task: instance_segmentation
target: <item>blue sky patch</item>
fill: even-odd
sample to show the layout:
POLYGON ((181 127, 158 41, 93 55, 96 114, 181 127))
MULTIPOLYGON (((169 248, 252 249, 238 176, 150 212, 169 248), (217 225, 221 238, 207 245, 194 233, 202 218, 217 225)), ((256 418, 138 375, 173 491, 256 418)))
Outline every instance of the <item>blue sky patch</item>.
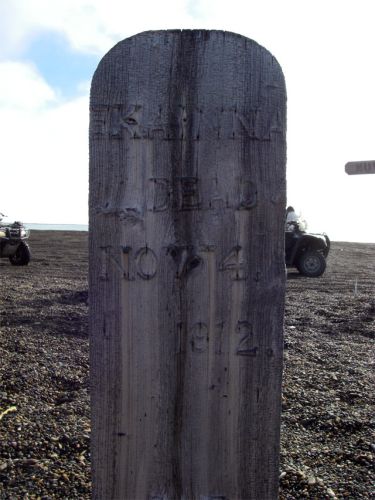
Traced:
POLYGON ((70 98, 81 93, 78 88, 81 82, 90 81, 97 66, 100 60, 99 56, 81 53, 72 49, 69 45, 65 37, 54 33, 51 32, 42 34, 33 40, 24 56, 27 60, 32 62, 36 67, 48 84, 60 93, 65 98, 70 98))

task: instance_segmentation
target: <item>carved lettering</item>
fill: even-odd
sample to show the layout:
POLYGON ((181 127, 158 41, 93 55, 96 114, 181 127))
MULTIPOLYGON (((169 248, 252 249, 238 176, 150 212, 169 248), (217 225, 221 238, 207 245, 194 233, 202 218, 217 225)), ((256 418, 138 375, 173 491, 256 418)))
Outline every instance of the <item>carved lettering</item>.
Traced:
MULTIPOLYGON (((200 107, 190 108, 181 105, 174 114, 170 109, 164 109, 158 104, 154 110, 145 110, 139 102, 128 106, 120 105, 114 105, 104 110, 100 105, 94 103, 91 109, 95 112, 100 109, 100 113, 110 113, 109 137, 113 139, 122 139, 126 136, 131 139, 141 139, 186 140, 189 134, 192 140, 203 140, 224 139, 239 140, 244 137, 261 141, 269 141, 272 133, 283 133, 282 122, 279 112, 270 113, 260 108, 241 110, 235 106, 206 110, 200 107)), ((104 133, 103 118, 98 115, 98 129, 100 134, 104 133)))
POLYGON ((244 280, 246 279, 245 269, 244 262, 242 256, 242 247, 237 245, 231 249, 229 253, 222 261, 219 266, 219 270, 224 271, 230 271, 231 275, 231 279, 235 281, 244 280))
POLYGON ((215 354, 220 355, 222 354, 222 341, 223 331, 225 323, 224 321, 215 324, 215 354))
POLYGON ((200 496, 200 500, 230 500, 224 495, 203 495, 205 496, 200 496))
POLYGON ((90 126, 91 132, 95 138, 101 137, 105 135, 106 131, 106 120, 108 111, 106 106, 93 106, 91 109, 92 116, 91 114, 90 126))
POLYGON ((208 336, 208 328, 206 324, 201 322, 197 322, 199 323, 194 324, 191 330, 191 343, 193 352, 205 352, 208 348, 209 337, 208 336))
MULTIPOLYGON (((210 338, 208 325, 204 322, 200 321, 193 324, 189 331, 185 322, 177 322, 175 330, 175 354, 181 354, 185 352, 185 345, 186 331, 188 330, 188 335, 189 343, 193 352, 202 353, 207 351, 210 342, 214 342, 213 348, 215 356, 220 356, 226 351, 223 351, 223 339, 228 332, 225 328, 227 324, 223 321, 215 322, 214 329, 213 338, 210 338)), ((264 355, 268 358, 274 357, 274 352, 272 348, 261 348, 254 346, 253 331, 251 323, 246 320, 239 320, 236 327, 235 334, 239 339, 234 353, 239 356, 252 357, 257 357, 259 353, 264 355)))
POLYGON ((108 280, 108 275, 107 258, 108 260, 107 253, 107 247, 101 247, 100 250, 100 266, 99 279, 104 281, 108 280))
POLYGON ((119 107, 112 107, 110 113, 110 126, 109 135, 111 139, 122 139, 122 128, 120 120, 120 111, 119 107))
POLYGON ((241 181, 241 186, 240 203, 238 208, 241 210, 247 210, 251 209, 255 207, 257 203, 257 191, 255 183, 251 179, 246 178, 241 181))
POLYGON ((131 137, 136 139, 144 136, 144 131, 141 122, 141 105, 135 104, 124 110, 119 106, 114 107, 111 109, 110 132, 110 137, 116 139, 122 139, 123 135, 123 130, 125 130, 131 137))
POLYGON ((182 341, 184 328, 184 324, 183 322, 179 322, 177 325, 176 347, 176 351, 175 349, 176 354, 180 354, 183 352, 182 345, 182 341))
POLYGON ((114 264, 121 272, 126 279, 127 275, 127 272, 124 267, 122 262, 119 261, 113 254, 113 247, 109 246, 104 246, 106 247, 101 247, 101 262, 99 276, 100 280, 108 280, 109 268, 109 263, 114 264))
POLYGON ((200 500, 230 500, 224 495, 202 495, 204 496, 200 496, 200 500))
POLYGON ((132 275, 131 266, 131 251, 132 251, 131 247, 127 246, 123 246, 122 249, 122 259, 123 265, 122 269, 124 278, 129 281, 133 281, 135 279, 133 273, 132 275))
POLYGON ((246 115, 241 112, 236 112, 234 120, 235 126, 235 135, 239 136, 243 136, 244 132, 250 137, 254 139, 261 139, 261 131, 259 125, 259 118, 261 115, 260 109, 254 109, 248 111, 246 115))
POLYGON ((168 179, 164 178, 152 178, 149 180, 153 183, 153 188, 152 205, 151 210, 155 212, 161 212, 166 211, 170 207, 171 197, 171 193, 172 189, 171 187, 171 183, 168 179))
POLYGON ((156 255, 149 247, 143 247, 137 251, 134 256, 131 246, 122 246, 115 252, 113 247, 109 246, 101 247, 101 262, 99 278, 103 280, 108 280, 108 265, 110 264, 119 270, 126 281, 135 281, 135 274, 144 280, 149 280, 155 277, 158 263, 156 255))
POLYGON ((243 356, 249 356, 256 357, 258 348, 252 346, 252 340, 253 334, 252 325, 247 321, 238 321, 236 331, 237 329, 237 334, 241 336, 241 338, 237 347, 236 354, 243 356))
POLYGON ((140 249, 135 256, 136 267, 137 269, 137 273, 142 279, 147 280, 154 278, 156 274, 157 270, 157 258, 153 250, 146 246, 140 249))
POLYGON ((180 210, 193 210, 198 209, 200 205, 199 198, 198 182, 198 178, 194 177, 182 177, 179 179, 180 191, 180 210))
POLYGON ((192 270, 200 266, 202 262, 202 258, 197 254, 193 246, 187 245, 169 245, 167 248, 167 253, 172 257, 174 262, 176 265, 176 277, 179 279, 189 276, 192 270))
MULTIPOLYGON (((257 188, 254 182, 248 178, 241 181, 239 186, 240 198, 239 202, 231 204, 225 201, 226 194, 223 186, 223 192, 219 193, 217 187, 213 196, 206 199, 202 199, 200 189, 201 179, 197 177, 188 176, 178 178, 176 182, 176 186, 173 186, 172 180, 165 177, 153 177, 149 178, 148 186, 146 192, 146 206, 148 211, 156 213, 160 212, 164 212, 172 208, 172 199, 177 199, 173 210, 179 211, 202 210, 212 211, 213 219, 213 223, 221 223, 221 218, 226 210, 249 210, 253 208, 257 205, 257 188)), ((142 211, 136 207, 111 206, 100 206, 96 207, 96 213, 108 216, 115 216, 128 223, 135 224, 144 222, 142 211)))
MULTIPOLYGON (((101 247, 99 279, 106 280, 108 277, 108 263, 111 263, 121 271, 123 278, 129 281, 133 281, 137 275, 144 280, 149 280, 155 277, 157 273, 158 263, 158 258, 154 251, 146 245, 146 246, 139 249, 134 253, 131 247, 127 246, 120 246, 115 253, 114 248, 110 246, 101 247)), ((176 245, 172 244, 167 247, 163 247, 166 255, 170 255, 176 267, 176 278, 181 279, 188 277, 193 270, 201 268, 204 259, 200 253, 215 252, 215 246, 208 244, 203 244, 196 248, 190 245, 176 245)), ((231 280, 236 281, 247 280, 245 263, 242 256, 242 246, 236 246, 231 249, 229 253, 221 262, 218 267, 218 271, 230 271, 231 280)))

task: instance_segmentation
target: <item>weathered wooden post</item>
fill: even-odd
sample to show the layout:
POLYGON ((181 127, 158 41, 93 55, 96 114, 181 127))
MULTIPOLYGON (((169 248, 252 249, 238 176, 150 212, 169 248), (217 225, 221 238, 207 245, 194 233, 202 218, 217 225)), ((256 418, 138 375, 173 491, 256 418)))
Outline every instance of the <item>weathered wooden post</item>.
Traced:
POLYGON ((285 174, 285 85, 279 65, 266 50, 250 39, 231 33, 216 31, 174 31, 146 32, 120 42, 102 60, 92 81, 90 135, 90 295, 93 495, 94 499, 249 499, 268 500, 277 497, 285 274, 284 255, 285 174))

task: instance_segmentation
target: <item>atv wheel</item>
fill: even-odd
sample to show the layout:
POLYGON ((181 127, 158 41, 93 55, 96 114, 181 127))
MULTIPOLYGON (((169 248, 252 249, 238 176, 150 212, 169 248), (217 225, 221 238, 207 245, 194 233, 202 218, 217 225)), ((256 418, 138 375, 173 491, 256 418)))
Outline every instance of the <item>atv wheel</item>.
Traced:
POLYGON ((12 265, 19 266, 27 265, 30 262, 31 258, 31 253, 29 247, 25 244, 20 244, 15 254, 9 257, 9 259, 12 265))
POLYGON ((301 254, 298 260, 297 267, 298 270, 302 275, 310 277, 316 277, 321 276, 324 272, 326 268, 326 261, 324 256, 320 252, 312 250, 310 250, 301 254))

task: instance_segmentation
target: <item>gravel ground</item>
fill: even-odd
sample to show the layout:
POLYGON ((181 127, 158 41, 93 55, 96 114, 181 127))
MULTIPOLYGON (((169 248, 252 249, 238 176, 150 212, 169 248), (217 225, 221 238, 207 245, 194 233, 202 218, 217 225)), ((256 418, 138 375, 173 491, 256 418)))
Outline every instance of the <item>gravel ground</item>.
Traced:
MULTIPOLYGON (((34 231, 30 241, 35 259, 25 268, 12 267, 4 258, 0 263, 1 286, 0 291, 0 499, 19 499, 90 498, 90 482, 87 308, 87 233, 34 231)), ((293 271, 288 274, 285 326, 285 365, 284 372, 280 490, 280 499, 375 498, 374 472, 375 440, 374 396, 375 278, 375 245, 334 242, 324 277, 316 279, 303 278, 293 271)))
POLYGON ((285 352, 282 425, 281 484, 280 497, 284 499, 301 498, 375 498, 374 466, 375 448, 374 382, 375 352, 374 348, 375 330, 375 245, 335 242, 333 246, 325 276, 319 279, 300 278, 298 274, 289 273, 287 292, 285 324, 285 352))

